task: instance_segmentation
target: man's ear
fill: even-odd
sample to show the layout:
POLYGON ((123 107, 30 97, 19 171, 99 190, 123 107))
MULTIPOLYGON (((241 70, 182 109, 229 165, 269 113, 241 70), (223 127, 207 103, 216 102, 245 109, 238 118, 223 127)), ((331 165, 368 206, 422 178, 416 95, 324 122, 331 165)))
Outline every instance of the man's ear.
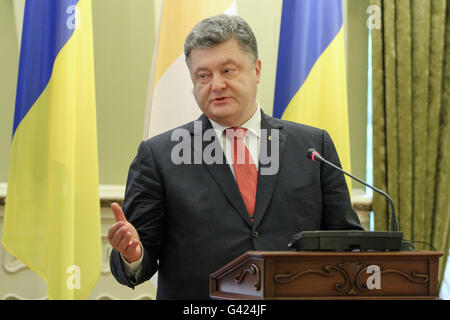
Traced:
POLYGON ((258 59, 255 64, 255 70, 257 79, 257 83, 259 84, 261 75, 261 59, 258 59))

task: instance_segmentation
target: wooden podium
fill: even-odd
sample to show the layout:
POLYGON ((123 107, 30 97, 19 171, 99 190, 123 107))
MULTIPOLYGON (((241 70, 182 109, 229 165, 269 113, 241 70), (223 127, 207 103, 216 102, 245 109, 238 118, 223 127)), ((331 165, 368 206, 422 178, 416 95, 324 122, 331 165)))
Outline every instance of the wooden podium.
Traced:
POLYGON ((438 261, 443 253, 431 251, 367 252, 291 252, 249 251, 232 261, 210 276, 210 297, 218 299, 373 299, 438 299, 438 261))

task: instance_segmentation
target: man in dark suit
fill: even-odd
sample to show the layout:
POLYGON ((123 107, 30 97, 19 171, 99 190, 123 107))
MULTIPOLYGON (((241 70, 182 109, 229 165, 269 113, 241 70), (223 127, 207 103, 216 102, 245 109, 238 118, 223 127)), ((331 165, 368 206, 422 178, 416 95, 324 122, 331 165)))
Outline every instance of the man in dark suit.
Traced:
POLYGON ((108 237, 113 247, 110 263, 112 272, 119 282, 132 288, 149 279, 158 271, 158 299, 205 299, 209 297, 209 275, 248 250, 288 250, 287 245, 292 235, 303 230, 334 229, 362 229, 357 216, 352 208, 346 182, 341 173, 306 159, 307 149, 313 147, 333 163, 339 164, 339 159, 332 141, 326 131, 303 125, 275 119, 263 113, 256 100, 257 87, 260 80, 261 61, 258 57, 255 37, 246 22, 238 17, 219 15, 200 22, 191 32, 185 42, 186 61, 193 81, 194 95, 203 115, 197 120, 142 142, 129 172, 123 210, 116 204, 111 205, 117 221, 110 229, 108 237))

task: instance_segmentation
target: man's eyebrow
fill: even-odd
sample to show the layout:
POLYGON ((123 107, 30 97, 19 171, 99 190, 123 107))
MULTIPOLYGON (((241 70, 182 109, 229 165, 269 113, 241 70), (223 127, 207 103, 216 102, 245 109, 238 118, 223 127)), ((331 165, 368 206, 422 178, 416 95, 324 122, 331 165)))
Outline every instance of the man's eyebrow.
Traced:
MULTIPOLYGON (((230 58, 220 64, 219 66, 222 67, 228 64, 233 64, 238 65, 238 64, 234 59, 230 58)), ((195 70, 195 73, 197 73, 201 71, 209 71, 209 68, 201 66, 195 70)))
POLYGON ((224 62, 220 65, 223 66, 229 64, 238 64, 236 61, 230 58, 231 59, 228 59, 224 62))
POLYGON ((208 71, 208 68, 204 67, 198 67, 195 71, 195 73, 197 73, 201 71, 208 71))

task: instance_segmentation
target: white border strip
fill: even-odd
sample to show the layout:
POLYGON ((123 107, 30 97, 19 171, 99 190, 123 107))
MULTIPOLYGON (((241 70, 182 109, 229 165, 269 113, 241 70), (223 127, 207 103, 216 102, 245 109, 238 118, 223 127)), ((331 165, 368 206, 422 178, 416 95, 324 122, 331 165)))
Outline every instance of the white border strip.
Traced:
MULTIPOLYGON (((125 185, 100 185, 99 188, 99 193, 100 199, 111 200, 122 200, 124 199, 125 189, 125 185)), ((6 197, 7 191, 7 183, 1 182, 0 183, 0 198, 2 198, 6 197)))

